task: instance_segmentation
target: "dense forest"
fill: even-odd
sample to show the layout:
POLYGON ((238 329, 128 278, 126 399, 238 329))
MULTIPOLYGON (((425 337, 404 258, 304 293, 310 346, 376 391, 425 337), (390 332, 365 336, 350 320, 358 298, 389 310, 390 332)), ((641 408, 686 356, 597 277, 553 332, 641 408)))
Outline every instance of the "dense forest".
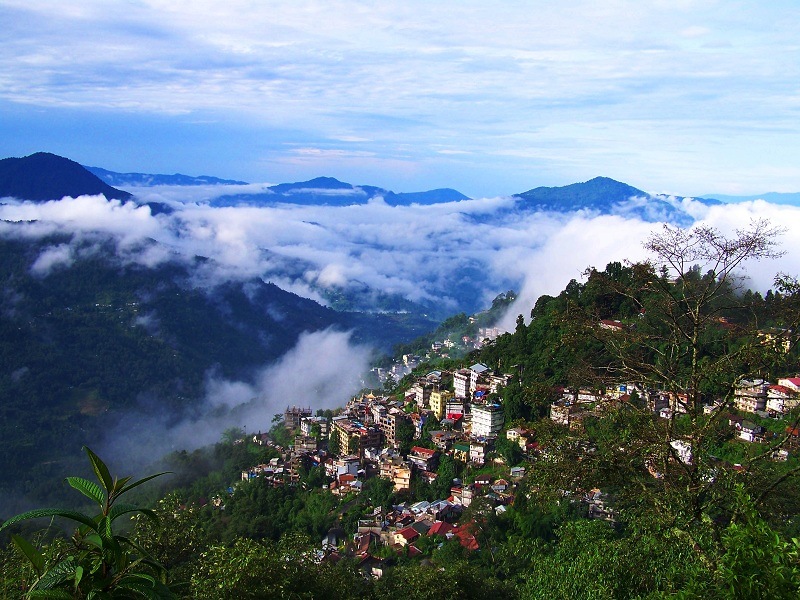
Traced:
MULTIPOLYGON (((214 447, 172 454, 153 470, 172 472, 141 483, 112 477, 100 458, 86 450, 96 481, 68 477, 67 484, 95 510, 42 510, 5 523, 3 534, 16 534, 2 553, 2 589, 6 596, 162 598, 483 598, 495 595, 522 598, 797 598, 800 587, 800 508, 797 407, 781 415, 749 413, 745 417, 764 426, 760 443, 742 442, 728 423, 738 415, 736 396, 748 382, 796 376, 800 370, 797 337, 800 285, 787 276, 777 278, 774 290, 763 295, 746 289, 736 275, 745 260, 765 260, 776 254, 776 231, 765 223, 758 223, 728 239, 713 229, 667 229, 648 240, 653 261, 587 269, 583 283, 572 280, 558 296, 543 296, 518 319, 517 328, 467 357, 510 377, 493 399, 504 408, 505 424, 486 463, 477 467, 444 452, 432 483, 415 474, 409 488, 398 492, 386 478, 366 477, 359 494, 333 495, 323 465, 301 460, 294 480, 281 486, 262 478, 235 484, 244 469, 279 458, 293 439, 278 415, 268 437, 226 431, 214 447), (371 577, 353 539, 362 521, 405 502, 432 501, 449 495, 452 482, 471 483, 485 477, 506 478, 517 465, 526 467, 511 500, 500 511, 489 494, 476 498, 457 519, 474 542, 468 545, 453 537, 429 535, 411 547, 369 546, 369 558, 382 564, 382 577, 371 577), (573 393, 602 399, 588 404, 578 427, 563 425, 548 417, 551 406, 573 393), (27 517, 62 517, 79 527, 70 538, 53 526, 43 531, 27 517), (611 518, 590 518, 585 494, 596 491, 606 497, 611 518), (507 430, 530 431, 535 442, 524 448, 508 442, 507 430), (667 398, 669 411, 658 415, 648 404, 654 397, 667 398), (340 531, 336 543, 321 547, 320 540, 340 531)), ((453 371, 465 360, 437 359, 422 365, 390 391, 401 405, 405 390, 428 370, 453 371)), ((430 421, 415 444, 432 448, 430 421)))
MULTIPOLYGON (((0 375, 0 464, 0 513, 20 509, 24 503, 58 501, 64 494, 54 483, 62 473, 83 467, 80 448, 86 441, 112 443, 102 438, 131 411, 149 412, 156 409, 176 421, 196 410, 204 394, 204 383, 210 371, 227 378, 249 381, 257 370, 279 358, 295 345, 301 333, 332 328, 352 332, 355 342, 391 344, 425 331, 431 323, 413 315, 370 314, 337 312, 258 279, 235 282, 199 281, 210 260, 196 256, 191 262, 168 261, 152 266, 117 258, 119 248, 108 236, 77 236, 57 234, 37 240, 8 238, 0 241, 0 361, 4 367, 0 375), (39 258, 53 252, 67 257, 44 270, 39 258)), ((140 256, 152 249, 148 243, 127 250, 140 256)))

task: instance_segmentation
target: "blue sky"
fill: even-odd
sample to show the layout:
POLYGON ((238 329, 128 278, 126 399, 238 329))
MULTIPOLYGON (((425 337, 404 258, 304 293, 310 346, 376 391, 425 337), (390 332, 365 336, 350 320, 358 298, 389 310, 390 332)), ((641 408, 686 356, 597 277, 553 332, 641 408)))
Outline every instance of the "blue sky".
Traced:
POLYGON ((713 192, 735 194, 800 191, 800 10, 796 2, 681 1, 601 2, 358 2, 130 1, 86 0, 70 3, 41 0, 0 2, 0 156, 22 156, 42 149, 116 171, 179 172, 275 183, 328 175, 357 184, 374 184, 401 192, 451 186, 473 197, 516 193, 541 185, 562 185, 604 174, 648 191, 693 195, 713 192))

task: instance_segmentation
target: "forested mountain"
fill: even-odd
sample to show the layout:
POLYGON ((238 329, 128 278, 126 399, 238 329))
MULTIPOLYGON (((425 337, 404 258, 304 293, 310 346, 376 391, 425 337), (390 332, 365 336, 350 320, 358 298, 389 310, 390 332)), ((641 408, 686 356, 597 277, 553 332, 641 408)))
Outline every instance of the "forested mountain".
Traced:
POLYGON ((53 236, 34 241, 19 239, 0 239, 0 280, 4 281, 0 301, 0 406, 2 435, 0 485, 18 491, 23 482, 33 498, 36 486, 47 481, 46 474, 63 469, 63 461, 75 459, 82 444, 99 437, 122 413, 135 409, 147 412, 148 403, 155 403, 163 413, 176 420, 197 409, 209 371, 228 379, 250 381, 256 370, 278 359, 296 344, 301 333, 333 328, 353 332, 353 341, 385 349, 426 331, 433 324, 415 316, 337 312, 257 279, 199 286, 194 279, 207 259, 197 258, 190 263, 168 262, 154 268, 117 262, 113 242, 99 238, 75 243, 76 261, 44 274, 31 268, 45 249, 76 241, 69 236, 53 236))
POLYGON ((267 188, 265 192, 254 194, 236 194, 220 196, 212 201, 213 206, 271 206, 282 203, 302 205, 327 206, 348 206, 368 203, 372 199, 379 197, 391 206, 406 206, 414 203, 422 205, 467 200, 466 196, 455 190, 449 188, 407 193, 398 193, 371 185, 355 185, 337 180, 331 177, 318 177, 308 181, 277 184, 267 188))
MULTIPOLYGON (((133 508, 118 499, 131 490, 117 486, 103 463, 88 451, 99 485, 71 477, 69 484, 95 502, 101 513, 95 520, 74 511, 44 510, 14 518, 2 528, 15 528, 32 516, 62 515, 84 526, 75 539, 51 541, 42 554, 18 536, 13 542, 25 552, 1 551, 3 591, 36 584, 39 589, 124 589, 132 576, 151 597, 218 598, 275 596, 325 598, 483 598, 495 593, 511 599, 636 598, 795 598, 800 587, 798 462, 796 436, 799 406, 778 419, 746 414, 771 428, 760 442, 744 441, 729 422, 739 419, 735 391, 756 374, 768 379, 798 370, 798 349, 773 340, 798 322, 798 281, 783 277, 778 290, 763 296, 740 287, 734 271, 742 259, 774 256, 774 230, 760 223, 731 240, 710 229, 670 230, 650 242, 662 263, 608 264, 604 270, 589 269, 583 283, 573 280, 556 296, 541 296, 527 319, 520 315, 516 329, 468 356, 508 375, 507 384, 487 399, 504 410, 505 424, 495 440, 468 439, 449 446, 433 442, 443 434, 464 435, 433 419, 424 425, 415 456, 440 455, 436 472, 408 468, 410 481, 403 486, 376 473, 400 457, 385 457, 378 471, 365 451, 357 457, 340 457, 332 435, 326 452, 297 451, 296 427, 277 421, 267 437, 229 429, 213 447, 165 458, 177 489, 156 503, 151 518, 137 518, 129 535, 114 522, 133 508), (557 403, 581 409, 568 424, 557 422, 547 410, 557 403), (485 463, 464 456, 464 444, 489 450, 485 463), (87 566, 96 563, 117 576, 109 582, 87 566), (354 474, 336 470, 355 463, 374 466, 354 474), (668 416, 649 404, 666 396, 668 416), (342 493, 343 481, 361 484, 342 493), (781 460, 775 452, 788 447, 792 451, 781 460)), ((433 373, 459 370, 463 360, 421 364, 381 405, 408 408, 410 418, 426 410, 407 394, 410 385, 422 386, 433 373)), ((377 399, 371 393, 354 400, 351 409, 362 415, 363 402, 377 399)), ((473 411, 487 392, 484 388, 473 396, 473 411)))
POLYGON ((0 160, 0 198, 11 197, 23 200, 43 201, 60 199, 65 196, 76 197, 82 195, 104 194, 107 199, 127 199, 131 197, 130 193, 111 187, 77 163, 66 158, 44 152, 39 152, 23 158, 7 158, 0 160))

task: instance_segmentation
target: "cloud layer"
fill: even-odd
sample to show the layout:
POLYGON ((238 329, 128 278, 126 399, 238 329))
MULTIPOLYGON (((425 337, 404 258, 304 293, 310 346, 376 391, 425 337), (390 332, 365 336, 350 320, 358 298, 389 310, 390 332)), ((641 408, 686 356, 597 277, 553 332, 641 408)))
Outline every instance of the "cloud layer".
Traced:
MULTIPOLYGON (((15 202, 0 206, 0 235, 39 237, 60 231, 76 235, 73 246, 58 243, 44 250, 32 268, 37 275, 44 276, 53 268, 68 268, 85 240, 99 231, 116 239, 118 259, 149 265, 201 256, 212 258, 196 275, 196 285, 203 286, 226 280, 258 277, 301 295, 323 302, 323 291, 351 286, 396 295, 412 301, 437 303, 454 312, 488 306, 494 296, 510 288, 521 290, 517 311, 526 314, 541 293, 557 294, 572 277, 577 279, 587 266, 604 267, 608 261, 645 259, 642 243, 659 225, 631 217, 625 208, 619 215, 601 216, 585 211, 571 214, 512 212, 515 198, 499 197, 423 206, 389 206, 379 200, 363 205, 343 207, 300 206, 213 208, 203 201, 210 195, 206 189, 184 188, 179 202, 175 190, 139 189, 140 200, 169 201, 175 212, 153 216, 148 208, 97 197, 68 198, 40 204, 15 202), (480 281, 468 307, 457 286, 480 281)), ((767 218, 791 231, 800 225, 800 208, 757 201, 709 207, 690 199, 671 199, 697 220, 731 234, 757 218, 767 218)), ((766 265, 749 265, 747 273, 756 289, 768 290, 776 272, 800 273, 800 243, 790 234, 779 240, 787 255, 766 265)))

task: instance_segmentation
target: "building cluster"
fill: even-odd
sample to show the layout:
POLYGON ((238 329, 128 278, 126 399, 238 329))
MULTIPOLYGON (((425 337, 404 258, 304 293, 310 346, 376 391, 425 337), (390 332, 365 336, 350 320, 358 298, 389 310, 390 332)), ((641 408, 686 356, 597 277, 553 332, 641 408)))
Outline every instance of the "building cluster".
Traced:
MULTIPOLYGON (((457 479, 445 483, 438 481, 439 464, 446 455, 454 461, 477 466, 488 463, 499 435, 518 445, 526 457, 545 456, 548 450, 539 448, 534 431, 521 427, 504 428, 504 412, 497 393, 509 383, 509 375, 494 373, 486 365, 478 364, 452 371, 433 371, 415 380, 402 397, 367 393, 351 399, 336 417, 313 416, 308 408, 286 407, 284 424, 295 433, 294 445, 268 464, 258 465, 242 473, 242 481, 261 478, 275 485, 298 483, 300 471, 316 466, 323 469, 328 479, 324 486, 332 493, 343 497, 361 493, 365 482, 375 476, 391 482, 394 492, 410 491, 415 480, 439 484, 434 489, 449 489, 448 497, 396 506, 387 512, 378 508, 373 517, 359 523, 357 536, 342 543, 334 529, 329 535, 331 547, 325 556, 333 561, 345 554, 355 558, 366 572, 378 577, 384 567, 383 560, 376 556, 376 548, 388 547, 411 554, 418 552, 416 544, 433 534, 458 541, 467 548, 476 549, 478 545, 468 523, 459 523, 462 511, 480 497, 499 514, 513 501, 517 480, 525 475, 525 467, 511 467, 499 479, 480 474, 467 484, 457 479)), ((610 407, 634 403, 639 410, 651 411, 655 418, 678 416, 689 408, 689 398, 684 394, 642 389, 634 385, 620 385, 600 393, 592 389, 558 388, 558 399, 549 407, 551 420, 580 431, 587 416, 598 416, 610 407)), ((800 378, 783 378, 775 382, 741 380, 730 404, 740 412, 727 420, 741 441, 761 442, 767 433, 740 413, 750 413, 764 417, 783 415, 800 405, 800 378)), ((616 517, 609 497, 599 489, 564 492, 588 505, 590 518, 612 520, 616 517)), ((674 439, 671 446, 677 459, 689 464, 692 460, 692 444, 674 439)), ((705 413, 720 409, 718 404, 703 407, 705 413)), ((654 477, 660 477, 654 465, 648 465, 654 477)), ((800 431, 787 432, 797 441, 800 431)))

